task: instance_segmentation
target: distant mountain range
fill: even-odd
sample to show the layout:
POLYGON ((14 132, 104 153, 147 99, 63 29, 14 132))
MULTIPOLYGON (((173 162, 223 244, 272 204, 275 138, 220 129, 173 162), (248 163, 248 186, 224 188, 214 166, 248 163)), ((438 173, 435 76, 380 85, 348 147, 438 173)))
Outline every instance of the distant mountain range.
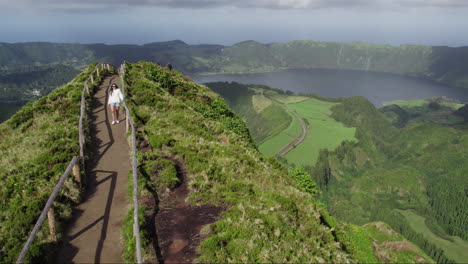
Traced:
POLYGON ((347 69, 394 73, 425 78, 453 86, 468 88, 468 47, 460 47, 405 45, 397 46, 371 44, 360 42, 339 43, 335 42, 303 41, 294 41, 286 43, 263 44, 253 41, 246 41, 229 46, 217 45, 191 45, 179 40, 153 43, 142 45, 71 44, 38 42, 9 44, 0 42, 0 69, 6 69, 20 65, 36 65, 61 64, 81 68, 93 61, 102 61, 118 64, 124 61, 133 62, 143 60, 155 62, 164 65, 171 63, 176 69, 185 73, 238 73, 275 71, 290 68, 314 68, 347 69))

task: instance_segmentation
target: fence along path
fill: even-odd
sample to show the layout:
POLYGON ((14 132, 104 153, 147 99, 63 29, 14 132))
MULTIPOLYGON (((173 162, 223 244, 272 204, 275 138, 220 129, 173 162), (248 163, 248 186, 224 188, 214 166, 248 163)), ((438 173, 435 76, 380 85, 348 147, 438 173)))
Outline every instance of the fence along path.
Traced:
MULTIPOLYGON (((89 82, 94 83, 95 76, 99 76, 105 69, 110 70, 112 66, 108 64, 99 64, 86 81, 83 90, 81 100, 81 113, 79 121, 79 137, 81 166, 84 171, 85 152, 91 157, 86 171, 88 187, 84 202, 74 209, 72 224, 67 230, 64 240, 61 244, 57 256, 57 262, 89 262, 121 262, 122 244, 120 237, 121 226, 128 207, 127 196, 127 176, 130 166, 129 149, 126 136, 129 125, 132 129, 132 167, 136 168, 135 135, 133 124, 128 113, 128 109, 124 103, 128 118, 123 115, 119 118, 126 121, 126 127, 122 122, 113 126, 108 123, 111 115, 108 111, 107 102, 107 89, 112 82, 119 83, 119 77, 115 75, 106 77, 93 96, 93 103, 91 119, 91 134, 92 142, 90 151, 85 150, 85 138, 83 124, 86 114, 86 94, 90 95, 90 89, 89 82)), ((47 214, 49 218, 49 223, 52 241, 56 241, 54 212, 52 204, 61 187, 72 170, 76 180, 81 184, 80 172, 78 158, 74 158, 57 184, 22 251, 17 262, 22 263, 29 249, 47 214)), ((137 261, 141 263, 141 256, 139 230, 138 222, 134 222, 134 230, 137 243, 137 261)), ((134 184, 134 197, 135 215, 138 211, 137 190, 137 184, 134 184)), ((134 182, 136 182, 137 173, 134 168, 134 182)))

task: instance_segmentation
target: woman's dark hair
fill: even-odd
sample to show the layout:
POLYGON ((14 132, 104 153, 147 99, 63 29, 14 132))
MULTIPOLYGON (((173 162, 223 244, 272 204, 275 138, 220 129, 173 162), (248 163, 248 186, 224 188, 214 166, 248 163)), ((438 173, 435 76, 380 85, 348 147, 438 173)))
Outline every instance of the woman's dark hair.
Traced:
POLYGON ((119 88, 117 84, 116 83, 112 83, 110 87, 110 94, 112 95, 114 89, 112 89, 112 87, 116 86, 114 87, 119 88))

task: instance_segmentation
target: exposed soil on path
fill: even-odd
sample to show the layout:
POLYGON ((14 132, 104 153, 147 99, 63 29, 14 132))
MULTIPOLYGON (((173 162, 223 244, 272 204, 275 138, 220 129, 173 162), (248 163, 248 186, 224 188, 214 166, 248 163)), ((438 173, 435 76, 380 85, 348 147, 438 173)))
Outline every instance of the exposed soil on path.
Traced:
POLYGON ((170 158, 176 165, 179 179, 181 180, 181 184, 160 201, 161 208, 155 218, 155 235, 153 240, 157 241, 158 263, 188 263, 193 262, 198 255, 196 249, 205 238, 205 235, 200 235, 200 231, 203 226, 214 222, 219 218, 219 214, 225 209, 211 205, 193 206, 187 204, 186 199, 189 193, 187 186, 186 170, 181 162, 175 159, 170 158))
MULTIPOLYGON (((110 84, 119 80, 117 75, 106 77, 93 97, 90 132, 92 141, 86 152, 90 157, 87 167, 87 175, 86 179, 87 189, 84 201, 73 210, 72 219, 66 230, 64 238, 60 245, 56 259, 56 263, 122 263, 123 246, 120 237, 122 223, 128 208, 127 193, 127 175, 130 169, 129 147, 127 141, 125 130, 125 121, 112 126, 109 121, 113 119, 106 103, 107 97, 106 93, 110 84)), ((125 120, 124 114, 121 112, 120 121, 125 120)))

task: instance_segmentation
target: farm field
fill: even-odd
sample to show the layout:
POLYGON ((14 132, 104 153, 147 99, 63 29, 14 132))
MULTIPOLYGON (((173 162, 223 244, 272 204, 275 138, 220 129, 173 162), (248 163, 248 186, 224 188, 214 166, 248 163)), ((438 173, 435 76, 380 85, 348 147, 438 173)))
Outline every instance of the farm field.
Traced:
POLYGON ((452 259, 458 263, 465 263, 468 258, 468 243, 460 238, 452 236, 453 242, 442 238, 433 233, 427 226, 425 222, 425 217, 421 216, 410 210, 398 210, 406 219, 409 223, 412 229, 417 232, 422 234, 424 236, 430 241, 438 246, 443 249, 448 258, 452 259))
POLYGON ((292 141, 296 138, 300 136, 301 132, 301 126, 299 120, 291 113, 285 110, 292 119, 292 120, 288 127, 284 130, 259 145, 259 151, 268 156, 273 156, 277 154, 280 149, 292 141))
POLYGON ((345 140, 355 140, 355 128, 350 128, 330 117, 331 112, 331 108, 335 103, 326 102, 311 98, 305 101, 287 104, 287 107, 299 114, 308 124, 307 134, 305 140, 293 150, 284 156, 288 161, 288 162, 303 166, 306 165, 314 165, 317 159, 320 149, 326 149, 333 150, 345 140))

